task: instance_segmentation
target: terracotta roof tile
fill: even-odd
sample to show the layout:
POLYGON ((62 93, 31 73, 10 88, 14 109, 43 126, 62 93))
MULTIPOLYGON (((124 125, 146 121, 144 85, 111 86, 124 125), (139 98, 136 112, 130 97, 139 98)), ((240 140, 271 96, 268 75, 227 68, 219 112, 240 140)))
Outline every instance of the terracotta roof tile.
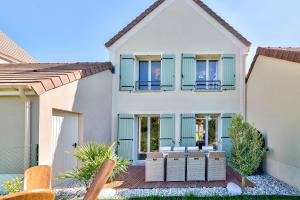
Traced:
MULTIPOLYGON (((108 41, 104 44, 107 48, 111 46, 118 40, 146 17, 164 2, 167 0, 157 0, 149 7, 138 16, 120 31, 108 41)), ((205 4, 200 0, 192 0, 200 7, 209 15, 213 18, 238 39, 245 45, 250 47, 251 43, 237 31, 231 26, 223 19, 219 16, 205 4)))
POLYGON ((258 47, 255 55, 252 62, 247 75, 246 78, 246 82, 247 82, 250 76, 255 64, 257 59, 260 55, 278 59, 294 62, 300 63, 300 48, 284 47, 258 47))
POLYGON ((0 85, 27 86, 32 87, 35 92, 40 95, 47 91, 91 75, 104 71, 108 70, 112 70, 112 64, 109 62, 105 62, 101 63, 41 63, 19 64, 0 64, 0 85))
POLYGON ((0 57, 1 55, 1 54, 8 58, 9 58, 18 62, 25 63, 35 63, 36 61, 33 57, 29 55, 26 51, 19 46, 12 40, 2 32, 0 32, 0 57))

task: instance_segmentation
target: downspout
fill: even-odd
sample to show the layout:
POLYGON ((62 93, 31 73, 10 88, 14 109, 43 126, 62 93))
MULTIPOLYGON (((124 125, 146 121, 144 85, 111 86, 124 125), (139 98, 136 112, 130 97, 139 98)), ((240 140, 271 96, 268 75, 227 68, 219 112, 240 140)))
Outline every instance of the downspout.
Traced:
POLYGON ((18 88, 20 98, 24 101, 25 107, 25 121, 24 140, 24 169, 27 169, 30 165, 30 158, 31 154, 30 153, 32 149, 31 149, 32 147, 30 145, 31 136, 30 132, 31 128, 30 124, 31 120, 31 116, 30 114, 31 108, 31 104, 30 100, 26 97, 24 90, 21 86, 20 88, 18 88))

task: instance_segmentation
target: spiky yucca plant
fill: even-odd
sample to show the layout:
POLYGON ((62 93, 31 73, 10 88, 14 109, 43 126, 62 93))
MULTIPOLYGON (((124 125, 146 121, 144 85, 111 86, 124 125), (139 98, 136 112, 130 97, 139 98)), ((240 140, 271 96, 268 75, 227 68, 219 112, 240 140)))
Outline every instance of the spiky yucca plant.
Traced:
POLYGON ((122 172, 127 172, 128 162, 127 160, 123 160, 115 154, 115 143, 107 146, 102 144, 88 143, 83 145, 79 146, 72 152, 66 152, 80 161, 80 166, 72 171, 59 176, 58 179, 77 179, 85 186, 86 190, 89 188, 91 181, 100 167, 102 166, 105 160, 110 159, 116 161, 116 165, 114 169, 110 178, 111 181, 115 180, 116 177, 122 172))

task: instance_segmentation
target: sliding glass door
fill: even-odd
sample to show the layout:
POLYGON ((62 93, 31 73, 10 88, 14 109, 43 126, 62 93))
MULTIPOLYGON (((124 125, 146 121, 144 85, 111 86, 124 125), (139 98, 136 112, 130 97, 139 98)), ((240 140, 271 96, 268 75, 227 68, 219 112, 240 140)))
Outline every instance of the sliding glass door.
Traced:
POLYGON ((139 119, 139 127, 138 148, 138 160, 144 160, 146 157, 146 153, 149 152, 154 152, 159 150, 159 146, 160 126, 159 122, 160 124, 159 116, 141 116, 137 119, 139 119))

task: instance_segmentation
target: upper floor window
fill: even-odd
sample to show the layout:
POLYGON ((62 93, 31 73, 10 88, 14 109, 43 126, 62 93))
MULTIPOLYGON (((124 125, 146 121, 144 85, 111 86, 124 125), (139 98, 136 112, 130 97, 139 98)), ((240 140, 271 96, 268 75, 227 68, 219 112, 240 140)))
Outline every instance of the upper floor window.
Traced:
POLYGON ((125 91, 168 91, 174 90, 175 86, 175 55, 168 54, 156 55, 132 55, 121 55, 120 64, 120 90, 125 91))
POLYGON ((196 65, 196 78, 195 89, 198 90, 219 90, 221 85, 221 82, 218 77, 218 60, 197 60, 196 65))
POLYGON ((161 61, 155 60, 150 60, 148 61, 142 60, 138 62, 138 81, 136 81, 136 88, 138 88, 138 90, 160 90, 161 88, 161 61))
POLYGON ((182 90, 217 90, 234 90, 235 88, 235 55, 233 54, 222 54, 224 55, 216 54, 201 55, 191 54, 182 54, 182 67, 181 86, 182 90))

